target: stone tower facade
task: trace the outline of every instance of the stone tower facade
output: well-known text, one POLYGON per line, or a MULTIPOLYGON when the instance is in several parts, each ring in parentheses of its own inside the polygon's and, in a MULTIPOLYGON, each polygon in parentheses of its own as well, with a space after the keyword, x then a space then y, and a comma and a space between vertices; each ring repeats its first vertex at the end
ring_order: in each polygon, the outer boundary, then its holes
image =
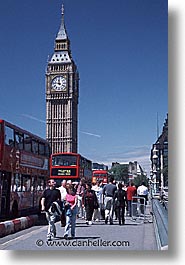
POLYGON ((57 35, 55 41, 55 46, 53 55, 49 58, 47 66, 46 75, 46 138, 50 144, 52 153, 65 152, 78 152, 78 108, 79 86, 79 76, 77 68, 72 58, 70 47, 70 41, 68 37, 64 21, 64 9, 62 5, 62 15, 61 24, 57 35))

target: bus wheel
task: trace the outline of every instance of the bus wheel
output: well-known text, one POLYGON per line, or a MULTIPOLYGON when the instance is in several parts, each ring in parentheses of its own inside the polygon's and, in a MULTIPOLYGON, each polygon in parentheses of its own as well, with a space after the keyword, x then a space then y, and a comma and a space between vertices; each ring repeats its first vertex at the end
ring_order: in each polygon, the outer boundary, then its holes
POLYGON ((14 201, 13 205, 12 206, 12 217, 14 218, 18 217, 18 205, 17 201, 14 201))

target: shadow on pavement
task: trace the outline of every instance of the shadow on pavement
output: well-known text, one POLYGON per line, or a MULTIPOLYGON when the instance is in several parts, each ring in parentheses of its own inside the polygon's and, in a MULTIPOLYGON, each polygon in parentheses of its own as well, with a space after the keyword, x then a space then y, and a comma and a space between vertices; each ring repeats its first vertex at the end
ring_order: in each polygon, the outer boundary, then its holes
POLYGON ((85 237, 69 237, 66 239, 63 237, 56 237, 55 240, 84 240, 91 239, 89 240, 98 239, 101 237, 93 237, 85 236, 87 237, 83 236, 85 237))

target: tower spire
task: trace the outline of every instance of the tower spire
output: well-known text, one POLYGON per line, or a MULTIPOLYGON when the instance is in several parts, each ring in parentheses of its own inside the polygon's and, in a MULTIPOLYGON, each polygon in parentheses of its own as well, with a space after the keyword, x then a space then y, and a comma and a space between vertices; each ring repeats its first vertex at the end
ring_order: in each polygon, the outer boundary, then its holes
POLYGON ((64 26, 64 4, 62 4, 61 12, 62 16, 62 23, 64 26))
POLYGON ((64 15, 64 6, 62 3, 61 13, 62 17, 61 19, 61 23, 59 31, 57 35, 57 38, 55 39, 59 40, 63 40, 67 39, 67 33, 65 28, 64 15))

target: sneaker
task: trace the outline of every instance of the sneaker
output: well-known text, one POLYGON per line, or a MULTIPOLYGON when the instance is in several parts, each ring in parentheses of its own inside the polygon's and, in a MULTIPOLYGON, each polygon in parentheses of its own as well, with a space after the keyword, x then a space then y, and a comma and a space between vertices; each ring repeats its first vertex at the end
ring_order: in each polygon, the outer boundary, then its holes
POLYGON ((51 241, 51 240, 56 238, 56 233, 52 234, 51 234, 47 236, 47 240, 50 241, 51 241))
POLYGON ((92 225, 92 221, 89 221, 88 224, 91 225, 92 225))
POLYGON ((106 225, 108 222, 108 217, 106 217, 105 222, 106 225))

